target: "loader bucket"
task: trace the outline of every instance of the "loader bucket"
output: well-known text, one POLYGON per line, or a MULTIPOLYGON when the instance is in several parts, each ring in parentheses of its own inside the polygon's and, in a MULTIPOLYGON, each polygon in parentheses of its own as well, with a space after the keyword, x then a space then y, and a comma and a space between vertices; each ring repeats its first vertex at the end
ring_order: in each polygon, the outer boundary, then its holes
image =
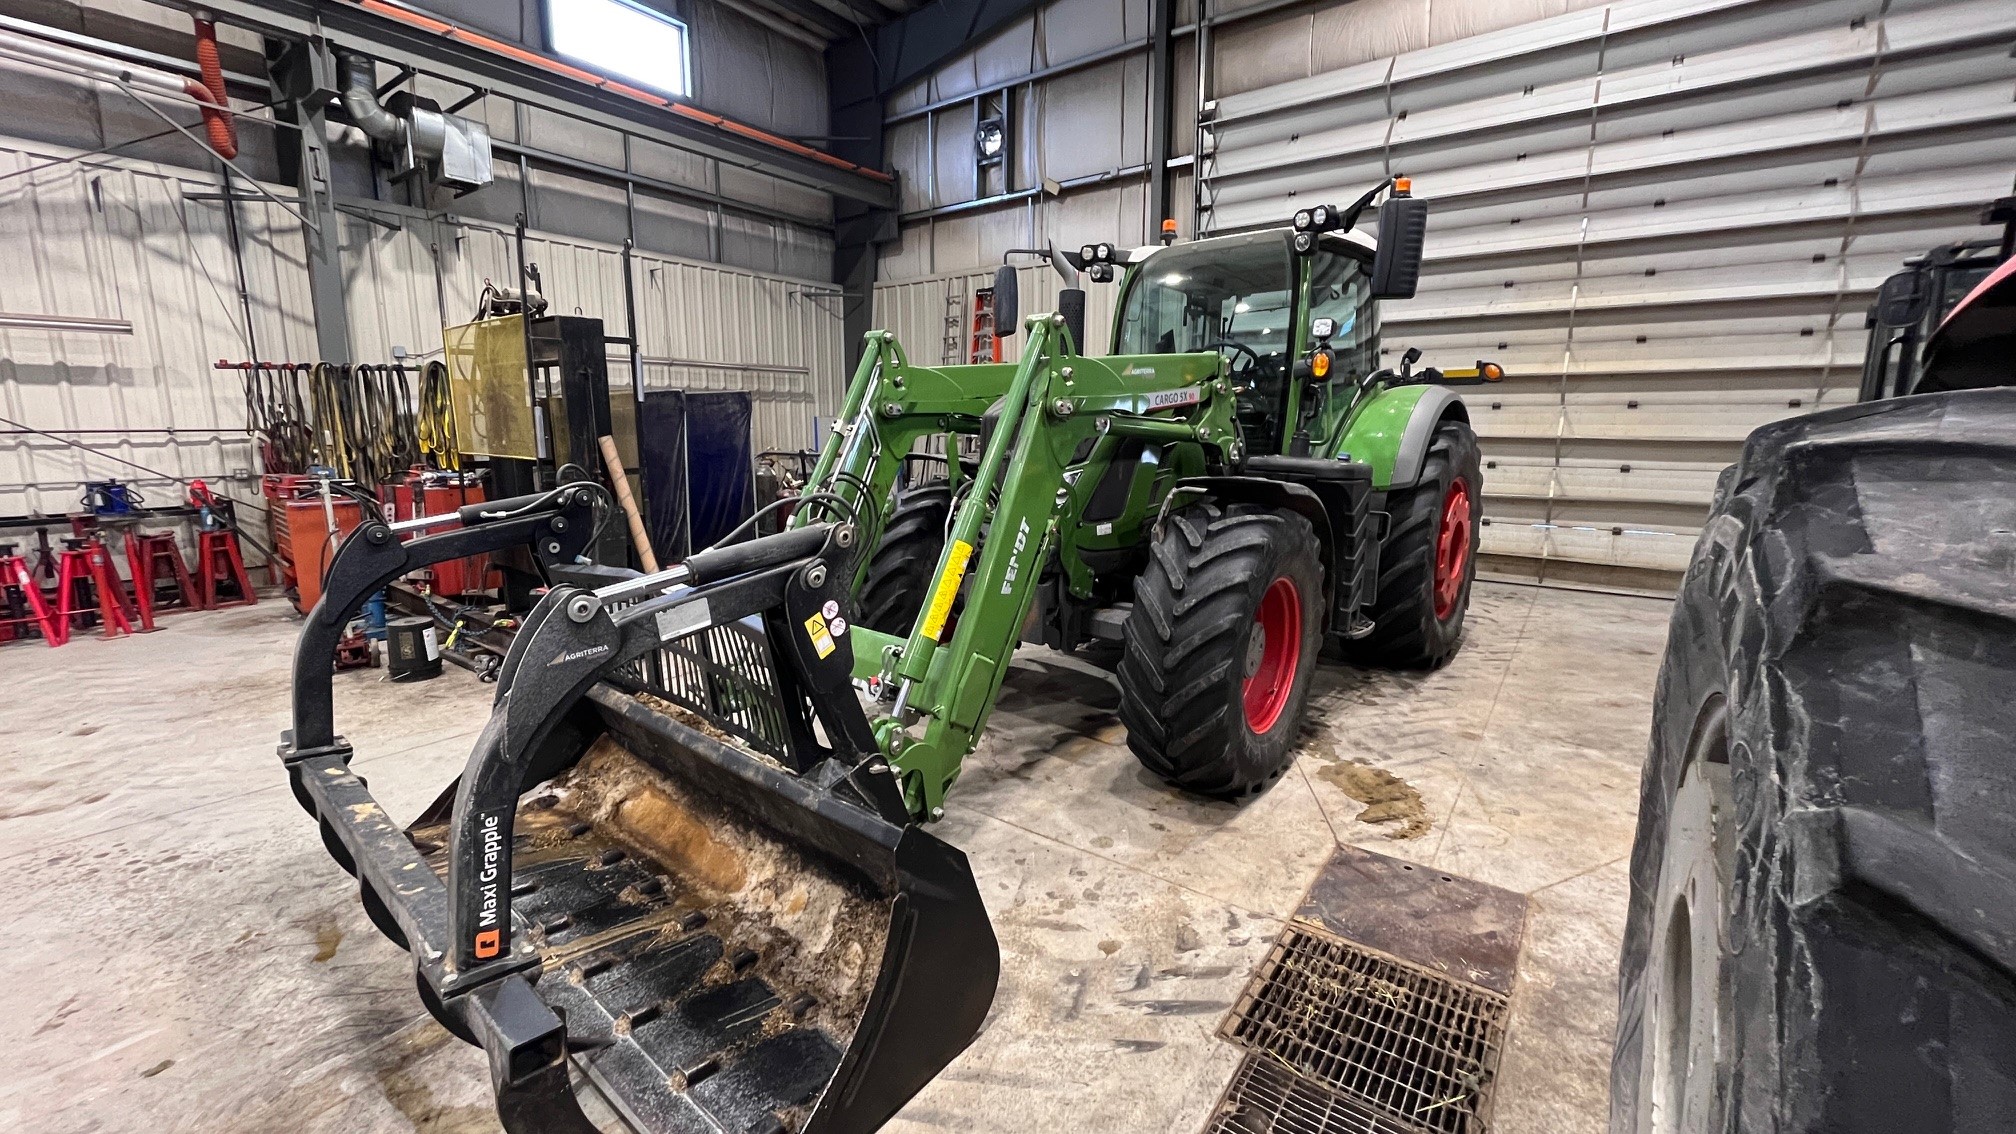
MULTIPOLYGON (((525 621, 500 674, 496 706, 461 778, 408 829, 395 826, 349 766, 349 750, 281 748, 298 794, 316 817, 332 856, 359 880, 366 909, 386 935, 413 955, 422 1001, 449 1031, 486 1049, 502 1124, 510 1134, 590 1134, 577 1095, 596 1093, 633 1129, 648 1134, 853 1134, 877 1129, 976 1037, 991 1003, 1000 967, 997 944, 965 856, 912 822, 887 763, 864 752, 845 647, 814 650, 773 633, 844 597, 845 572, 805 569, 818 538, 789 535, 737 547, 720 583, 599 612, 581 604, 586 591, 559 585, 525 621), (765 667, 700 675, 711 689, 728 683, 745 722, 763 694, 795 738, 780 754, 766 751, 730 716, 713 716, 659 697, 688 695, 673 682, 647 690, 636 677, 671 659, 650 652, 732 627, 765 667), (681 621, 696 609, 720 615, 710 632, 681 621), (751 628, 752 611, 782 612, 751 628)), ((847 547, 836 535, 819 555, 847 547)))
MULTIPOLYGON (((577 764, 524 797, 514 832, 514 911, 524 918, 540 960, 539 996, 564 1018, 576 1066, 627 1122, 640 1131, 849 1132, 876 1130, 972 1040, 990 1006, 998 974, 998 948, 964 854, 914 825, 892 823, 699 731, 672 705, 604 683, 586 697, 584 726, 594 738, 577 764)), ((416 846, 446 848, 446 823, 411 830, 416 846)))

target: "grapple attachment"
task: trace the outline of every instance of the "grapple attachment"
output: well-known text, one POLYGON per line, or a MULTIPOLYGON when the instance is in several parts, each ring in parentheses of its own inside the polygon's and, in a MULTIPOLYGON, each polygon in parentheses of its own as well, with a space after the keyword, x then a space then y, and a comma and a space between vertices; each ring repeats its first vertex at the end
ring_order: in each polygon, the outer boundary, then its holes
POLYGON ((964 855, 914 825, 852 692, 846 634, 849 528, 822 524, 700 555, 674 570, 590 591, 560 585, 528 616, 501 670, 494 713, 458 783, 407 830, 394 826, 338 753, 307 754, 288 765, 333 854, 360 879, 366 909, 390 938, 413 953, 422 998, 444 1026, 487 1051, 503 1125, 514 1133, 592 1130, 575 1095, 587 1083, 639 1131, 751 1134, 874 1131, 977 1035, 995 990, 999 952, 964 855))

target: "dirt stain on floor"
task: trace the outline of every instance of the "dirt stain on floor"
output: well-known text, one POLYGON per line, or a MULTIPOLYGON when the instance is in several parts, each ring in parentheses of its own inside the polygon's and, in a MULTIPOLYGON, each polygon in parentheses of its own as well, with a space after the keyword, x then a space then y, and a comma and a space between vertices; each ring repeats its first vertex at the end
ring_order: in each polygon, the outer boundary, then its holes
POLYGON ((452 1038, 440 1028, 413 1029, 394 1039, 387 1053, 391 1059, 377 1069, 376 1076, 387 1100, 410 1122, 417 1134, 492 1134, 497 1128, 497 1116, 493 1107, 476 1104, 450 1105, 439 1099, 426 1079, 420 1064, 452 1038))
POLYGON ((1315 774, 1366 806, 1356 817, 1357 821, 1370 824, 1399 824, 1398 828, 1388 833, 1390 839, 1413 839, 1425 834, 1431 826, 1422 797, 1414 787, 1391 773, 1356 761, 1325 764, 1315 774))

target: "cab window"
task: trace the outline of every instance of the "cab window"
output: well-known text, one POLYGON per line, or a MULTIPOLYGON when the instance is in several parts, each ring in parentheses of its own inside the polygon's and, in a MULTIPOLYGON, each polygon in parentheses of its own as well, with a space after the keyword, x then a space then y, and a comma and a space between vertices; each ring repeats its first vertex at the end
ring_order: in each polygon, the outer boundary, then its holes
POLYGON ((1370 297, 1366 266, 1358 257, 1321 248, 1315 253, 1311 267, 1309 324, 1325 316, 1335 321, 1337 329, 1329 341, 1335 358, 1332 380, 1355 382, 1378 367, 1378 306, 1370 297))

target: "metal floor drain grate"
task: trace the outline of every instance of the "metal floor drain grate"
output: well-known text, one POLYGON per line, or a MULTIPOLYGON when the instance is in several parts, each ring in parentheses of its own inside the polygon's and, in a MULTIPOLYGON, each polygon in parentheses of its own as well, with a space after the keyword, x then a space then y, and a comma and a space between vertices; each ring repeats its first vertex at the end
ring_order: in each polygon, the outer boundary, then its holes
POLYGON ((1241 1072, 1220 1111, 1214 1131, 1346 1132, 1372 1134, 1482 1134, 1503 1036, 1507 997, 1356 945, 1305 921, 1290 922, 1221 1029, 1223 1037, 1256 1053, 1241 1072), (1294 1124, 1259 1127, 1228 1125, 1235 1105, 1268 1107, 1267 1091, 1278 1097, 1278 1110, 1294 1124), (1242 1081, 1258 1094, 1237 1098, 1242 1081), (1305 1081, 1286 1085, 1283 1069, 1305 1081))
POLYGON ((1215 1113, 1206 1134, 1414 1134, 1416 1127, 1385 1118, 1377 1110, 1344 1094, 1300 1077, 1266 1056, 1248 1056, 1243 1062, 1215 1113))

